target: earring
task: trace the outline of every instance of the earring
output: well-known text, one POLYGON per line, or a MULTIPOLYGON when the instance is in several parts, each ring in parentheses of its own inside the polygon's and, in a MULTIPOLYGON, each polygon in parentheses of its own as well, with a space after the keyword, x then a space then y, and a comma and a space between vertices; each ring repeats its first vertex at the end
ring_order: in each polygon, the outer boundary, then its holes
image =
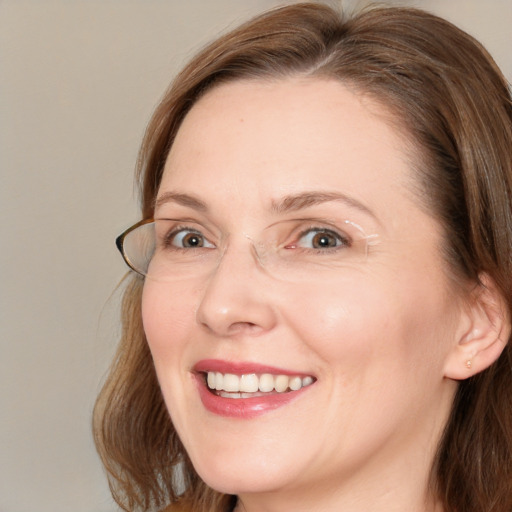
POLYGON ((465 365, 467 369, 471 369, 472 365, 472 359, 468 359, 467 361, 466 359, 465 365))

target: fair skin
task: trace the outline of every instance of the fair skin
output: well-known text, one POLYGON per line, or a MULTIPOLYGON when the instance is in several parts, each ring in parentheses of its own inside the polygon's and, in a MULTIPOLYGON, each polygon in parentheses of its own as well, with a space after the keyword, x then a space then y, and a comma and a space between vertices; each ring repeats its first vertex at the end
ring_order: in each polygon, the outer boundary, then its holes
MULTIPOLYGON (((443 242, 440 225, 419 203, 409 188, 412 170, 402 136, 387 122, 385 113, 377 104, 334 81, 315 79, 293 79, 270 82, 236 82, 216 87, 197 102, 183 122, 167 160, 154 218, 177 219, 176 225, 204 238, 203 254, 194 264, 200 269, 167 282, 146 279, 143 296, 143 321, 161 388, 174 425, 199 475, 214 489, 239 496, 239 509, 249 512, 328 511, 359 512, 429 512, 440 509, 428 491, 428 478, 436 447, 448 416, 456 387, 455 379, 477 370, 476 350, 470 351, 476 365, 468 371, 460 344, 476 329, 449 278, 441 252, 443 242), (220 414, 205 406, 197 387, 206 387, 202 373, 211 360, 231 363, 260 364, 314 379, 294 399, 261 414, 242 416, 220 414), (322 229, 333 237, 336 251, 312 245, 314 235, 322 229), (271 208, 287 197, 305 195, 313 201, 295 201, 293 208, 271 208), (366 250, 345 246, 344 236, 366 240, 366 250), (292 263, 279 263, 270 247, 278 246, 292 263), (209 257, 216 261, 207 271, 200 270, 209 257)), ((181 236, 172 242, 183 251, 181 236)))

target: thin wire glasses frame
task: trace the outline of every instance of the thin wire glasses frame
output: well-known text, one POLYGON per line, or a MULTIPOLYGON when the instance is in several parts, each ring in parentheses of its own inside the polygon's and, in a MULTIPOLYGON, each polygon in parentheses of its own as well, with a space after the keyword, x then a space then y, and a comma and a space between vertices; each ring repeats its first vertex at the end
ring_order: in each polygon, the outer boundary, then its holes
MULTIPOLYGON (((341 242, 329 251, 321 251, 305 248, 301 250, 296 242, 275 246, 264 243, 257 243, 250 239, 258 263, 281 280, 286 279, 301 280, 308 276, 318 278, 320 273, 332 280, 332 272, 341 267, 365 261, 368 254, 368 248, 377 242, 378 234, 366 235, 359 225, 349 220, 344 220, 343 225, 352 234, 345 232, 346 240, 340 235, 337 239, 341 242), (330 271, 326 275, 325 270, 330 271)), ((140 221, 127 229, 116 238, 116 245, 128 267, 137 274, 145 278, 149 277, 158 281, 167 281, 200 276, 212 269, 222 256, 222 251, 213 259, 203 251, 200 258, 192 247, 192 252, 174 251, 166 252, 166 242, 161 240, 162 235, 157 236, 155 232, 156 222, 154 218, 147 218, 140 221), (159 255, 158 261, 153 259, 157 251, 159 255), (151 264, 156 261, 155 267, 151 264)), ((335 234, 330 226, 316 228, 315 224, 298 235, 302 236, 313 231, 335 234)), ((344 232, 338 227, 338 234, 344 232)))
POLYGON ((115 243, 117 248, 121 254, 127 266, 132 270, 141 276, 145 277, 145 275, 130 258, 126 250, 125 245, 125 241, 128 235, 140 227, 154 222, 154 218, 149 218, 147 219, 143 219, 133 225, 127 229, 116 238, 115 243))

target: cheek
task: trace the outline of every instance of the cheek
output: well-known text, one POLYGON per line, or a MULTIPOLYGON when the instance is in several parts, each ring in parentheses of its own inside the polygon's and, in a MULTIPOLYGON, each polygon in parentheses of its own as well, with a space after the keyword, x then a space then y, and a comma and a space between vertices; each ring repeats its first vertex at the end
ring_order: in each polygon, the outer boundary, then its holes
POLYGON ((149 348, 151 352, 157 376, 165 402, 175 428, 180 432, 180 438, 185 442, 187 441, 186 416, 183 412, 189 410, 188 404, 190 397, 186 394, 191 390, 183 388, 190 378, 187 363, 187 355, 191 348, 190 340, 191 336, 190 332, 195 318, 194 310, 190 301, 192 294, 188 293, 172 284, 166 283, 159 283, 146 280, 142 297, 142 316, 144 329, 149 348))
POLYGON ((191 329, 194 309, 191 304, 191 294, 179 289, 176 285, 165 283, 159 283, 147 280, 144 285, 142 297, 142 315, 144 331, 157 368, 161 360, 172 359, 180 348, 187 336, 187 332, 191 329))
POLYGON ((310 287, 302 293, 293 292, 294 300, 283 303, 282 307, 287 324, 293 327, 297 336, 323 359, 331 364, 342 360, 347 353, 359 354, 364 357, 380 343, 380 336, 374 336, 390 324, 389 302, 381 300, 382 296, 374 286, 370 288, 357 279, 346 279, 310 287))
POLYGON ((344 433, 337 441, 347 450, 352 449, 342 444, 348 439, 378 439, 382 436, 391 435, 398 428, 397 424, 409 425, 413 418, 422 417, 424 410, 435 410, 443 380, 443 357, 452 335, 450 303, 427 282, 416 281, 413 287, 410 279, 387 281, 366 275, 328 287, 311 288, 291 305, 287 305, 286 322, 294 327, 295 335, 309 351, 308 359, 317 361, 326 386, 324 392, 331 399, 322 420, 333 431, 344 433), (379 424, 379 435, 372 429, 375 424, 379 424))
POLYGON ((361 376, 369 368, 382 375, 387 374, 394 367, 400 372, 414 378, 414 368, 426 362, 435 364, 440 371, 442 355, 453 334, 453 316, 450 302, 431 281, 421 281, 415 273, 415 279, 404 274, 398 279, 384 280, 378 276, 361 274, 332 284, 308 288, 307 293, 293 293, 294 301, 284 301, 282 307, 287 323, 292 326, 297 336, 327 364, 348 380, 355 375, 361 376))

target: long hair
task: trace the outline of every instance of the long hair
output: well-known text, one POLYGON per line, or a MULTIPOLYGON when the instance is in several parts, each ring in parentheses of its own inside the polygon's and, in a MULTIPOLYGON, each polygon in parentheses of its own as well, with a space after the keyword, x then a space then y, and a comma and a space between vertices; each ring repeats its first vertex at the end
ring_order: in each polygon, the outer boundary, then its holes
MULTIPOLYGON (((374 7, 347 17, 322 4, 297 4, 265 13, 213 42, 189 63, 166 92, 147 129, 139 155, 137 176, 140 183, 142 217, 151 218, 166 158, 185 115, 204 93, 222 83, 245 79, 272 80, 293 76, 304 76, 335 79, 371 97, 389 110, 392 120, 418 156, 415 168, 418 202, 434 214, 444 229, 447 264, 453 275, 476 280, 483 271, 496 283, 512 318, 512 105, 508 84, 489 54, 477 41, 448 22, 421 10, 393 7, 374 7)), ((113 496, 125 510, 153 510, 185 498, 195 512, 230 510, 236 497, 223 495, 207 487, 196 474, 174 429, 162 399, 142 326, 140 306, 143 281, 131 276, 124 295, 122 337, 116 357, 96 405, 94 421, 95 442, 109 475, 113 496)), ((431 471, 433 490, 447 512, 509 512, 512 508, 512 350, 510 341, 499 359, 487 370, 460 383, 454 404, 431 471)))

